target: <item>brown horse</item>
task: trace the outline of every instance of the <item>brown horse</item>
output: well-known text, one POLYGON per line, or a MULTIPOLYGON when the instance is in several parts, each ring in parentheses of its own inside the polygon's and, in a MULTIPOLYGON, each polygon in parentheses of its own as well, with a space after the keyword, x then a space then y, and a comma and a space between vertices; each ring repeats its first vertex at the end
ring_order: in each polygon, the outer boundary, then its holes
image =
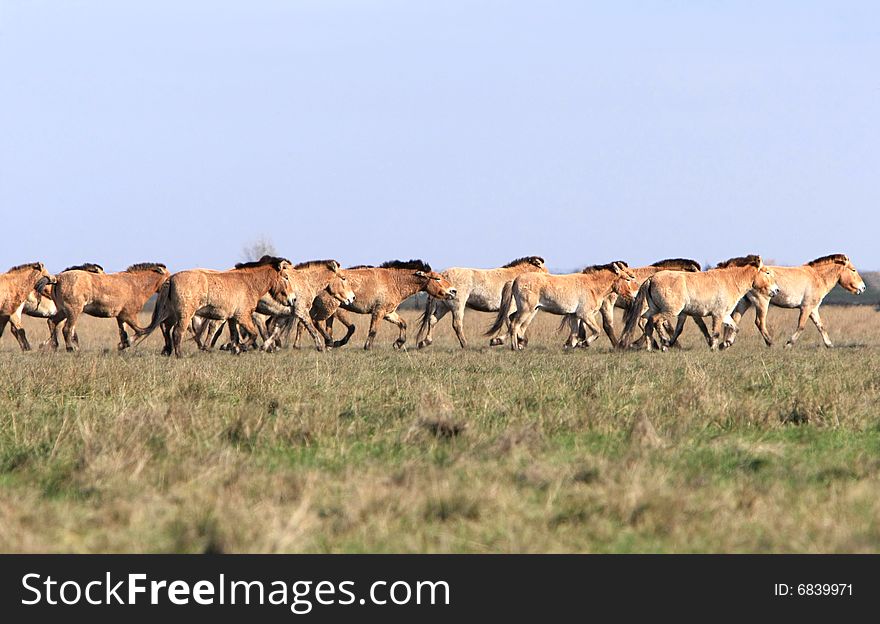
POLYGON ((550 313, 570 318, 571 331, 563 347, 576 347, 580 321, 592 333, 585 339, 588 345, 602 334, 595 321, 595 315, 599 312, 604 300, 613 293, 626 297, 633 297, 639 286, 635 276, 621 260, 611 263, 589 267, 580 273, 557 275, 533 272, 521 274, 514 280, 510 295, 503 301, 493 326, 487 331, 487 335, 497 331, 509 317, 513 301, 516 305, 516 312, 511 319, 509 332, 512 349, 517 350, 524 348, 523 339, 528 328, 540 308, 550 313))
MULTIPOLYGON (((290 324, 297 321, 303 322, 315 341, 316 349, 322 352, 325 348, 325 337, 319 334, 309 315, 311 304, 320 293, 325 293, 334 300, 340 303, 352 303, 355 299, 355 294, 348 285, 346 275, 336 260, 314 260, 296 264, 290 273, 293 305, 277 300, 269 293, 263 296, 258 303, 253 321, 264 341, 263 350, 272 350, 276 348, 281 335, 290 324), (268 317, 268 321, 263 321, 259 316, 268 317)), ((204 341, 204 334, 215 336, 217 322, 213 320, 214 330, 209 329, 201 334, 197 333, 197 342, 204 341)), ((232 348, 232 343, 227 343, 224 348, 232 348)))
POLYGON ((277 300, 293 305, 292 266, 286 259, 268 256, 264 256, 258 261, 237 264, 235 269, 224 271, 197 269, 178 272, 169 278, 167 288, 162 288, 149 326, 136 332, 138 344, 161 325, 165 340, 164 356, 173 353, 180 358, 183 335, 190 326, 193 317, 197 314, 207 318, 230 322, 233 329, 233 352, 240 352, 236 329, 239 324, 254 338, 257 334, 252 318, 261 297, 269 293, 277 300))
POLYGON ((5 273, 0 275, 0 318, 5 319, 3 325, 7 323, 11 324, 11 330, 23 352, 31 349, 23 328, 21 316, 31 294, 49 283, 54 284, 56 278, 50 274, 41 262, 33 262, 12 267, 5 273))
MULTIPOLYGON (((755 324, 768 346, 772 346, 773 340, 767 328, 766 321, 769 306, 800 310, 797 328, 787 342, 785 347, 791 347, 803 332, 808 318, 812 321, 822 336, 825 346, 829 348, 833 346, 819 314, 819 308, 826 295, 838 284, 850 293, 861 295, 867 286, 846 254, 833 254, 815 259, 801 266, 793 267, 772 266, 780 291, 772 297, 756 292, 749 292, 738 304, 732 315, 734 321, 738 324, 743 314, 753 305, 756 310, 755 324)), ((734 342, 737 333, 728 329, 725 333, 725 343, 721 346, 728 346, 734 342)))
MULTIPOLYGON (((52 285, 47 285, 42 288, 42 292, 38 292, 34 290, 29 293, 26 303, 22 311, 24 315, 36 318, 48 319, 49 327, 49 336, 44 343, 41 344, 41 348, 46 345, 51 341, 52 329, 54 325, 51 320, 57 313, 57 308, 52 297, 52 285)), ((86 270, 95 273, 103 273, 103 268, 99 265, 92 263, 86 263, 86 264, 69 267, 62 272, 74 270, 86 270)), ((0 316, 0 335, 1 337, 9 320, 9 316, 0 316)), ((22 332, 26 331, 22 328, 22 332)))
POLYGON ((121 351, 131 345, 125 327, 126 323, 136 334, 140 329, 137 316, 149 298, 155 294, 169 277, 169 272, 163 263, 137 263, 120 272, 109 274, 77 269, 58 274, 56 283, 52 289, 52 297, 58 312, 50 320, 50 343, 53 349, 59 346, 57 334, 58 325, 64 323, 62 331, 67 351, 77 350, 79 345, 76 327, 80 315, 85 314, 101 318, 116 318, 120 339, 118 347, 121 351))
MULTIPOLYGON (((354 332, 354 326, 343 310, 360 314, 368 314, 371 318, 369 333, 364 346, 365 351, 371 349, 378 329, 379 322, 383 319, 399 327, 399 335, 393 346, 399 349, 405 344, 407 324, 397 313, 398 306, 406 299, 419 292, 427 292, 430 297, 452 300, 458 291, 446 277, 433 271, 428 264, 420 260, 388 261, 377 267, 363 265, 347 269, 349 284, 357 297, 352 304, 341 304, 326 293, 321 293, 313 303, 314 319, 316 324, 325 323, 332 328, 330 319, 334 317, 350 328, 344 341, 332 343, 334 347, 343 346, 354 332)), ((324 330, 325 336, 330 335, 330 328, 324 330)))
POLYGON ((420 320, 420 326, 417 339, 419 349, 432 344, 432 334, 434 326, 448 313, 452 313, 452 326, 462 348, 466 348, 467 344, 463 328, 465 308, 486 312, 497 312, 501 303, 504 288, 509 286, 518 275, 525 272, 547 272, 544 259, 538 256, 526 256, 515 260, 499 268, 489 269, 451 268, 441 273, 453 285, 457 292, 456 298, 450 300, 438 299, 431 297, 427 299, 425 310, 420 320))
POLYGON ((730 315, 739 301, 751 289, 773 296, 778 290, 773 271, 764 265, 760 255, 750 255, 725 261, 717 268, 704 272, 661 271, 645 281, 640 288, 633 304, 625 315, 625 328, 619 344, 620 348, 628 348, 632 342, 639 319, 643 316, 647 319, 645 344, 647 349, 651 349, 653 332, 656 327, 661 341, 661 349, 666 350, 674 341, 683 324, 685 315, 700 318, 711 315, 713 322, 712 332, 707 340, 712 350, 717 350, 722 326, 737 327, 730 315), (677 325, 673 331, 673 320, 677 325))

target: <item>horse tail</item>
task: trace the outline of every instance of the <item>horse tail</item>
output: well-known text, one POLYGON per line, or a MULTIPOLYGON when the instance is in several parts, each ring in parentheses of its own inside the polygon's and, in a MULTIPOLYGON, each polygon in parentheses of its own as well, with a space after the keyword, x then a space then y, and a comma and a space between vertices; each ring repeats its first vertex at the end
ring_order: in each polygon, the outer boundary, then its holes
POLYGON ((634 300, 626 310, 624 316, 624 330, 618 342, 618 347, 622 349, 628 348, 633 343, 635 330, 647 304, 648 292, 652 281, 649 277, 641 286, 634 300))
POLYGON ((159 327, 161 323, 168 319, 170 315, 168 298, 169 300, 170 281, 166 281, 159 290, 150 323, 149 325, 143 328, 132 327, 136 337, 132 346, 135 346, 141 342, 159 327))
POLYGON ((423 339, 427 334, 429 327, 431 317, 433 316, 436 309, 436 300, 432 297, 427 297, 427 299, 424 311, 420 317, 419 322, 419 327, 417 335, 417 341, 423 339))
POLYGON ((492 326, 485 332, 484 336, 492 336, 498 333, 508 321, 513 302, 513 282, 509 282, 504 285, 501 302, 497 316, 492 326))

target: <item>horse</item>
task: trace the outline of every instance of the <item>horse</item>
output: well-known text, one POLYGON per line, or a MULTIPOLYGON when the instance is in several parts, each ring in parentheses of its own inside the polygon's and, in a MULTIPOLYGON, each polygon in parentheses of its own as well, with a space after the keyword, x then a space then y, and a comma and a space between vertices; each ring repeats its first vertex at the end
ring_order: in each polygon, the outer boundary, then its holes
POLYGON ((225 271, 198 269, 177 272, 169 278, 167 287, 161 290, 149 326, 137 331, 137 344, 147 337, 161 325, 165 340, 163 355, 173 354, 180 358, 183 336, 195 315, 222 321, 230 321, 233 329, 233 352, 238 353, 242 350, 238 344, 236 328, 241 324, 253 338, 258 334, 251 318, 261 297, 269 293, 278 300, 293 306, 292 266, 287 259, 265 255, 258 261, 237 264, 234 269, 225 271))
POLYGON ((703 272, 661 271, 645 281, 639 289, 634 302, 625 315, 625 328, 619 344, 619 348, 627 348, 631 345, 639 319, 643 316, 647 319, 645 331, 647 350, 651 349, 655 327, 661 340, 661 350, 666 350, 677 338, 687 315, 702 321, 702 317, 711 316, 713 323, 712 333, 707 332, 707 341, 711 350, 717 350, 723 325, 736 329, 736 324, 731 315, 738 302, 748 292, 753 290, 773 296, 779 289, 772 269, 764 265, 762 258, 757 254, 727 260, 714 269, 703 272), (676 330, 671 329, 673 320, 677 323, 676 330))
POLYGON ((624 262, 618 261, 594 266, 579 273, 557 275, 535 272, 523 273, 514 280, 510 293, 501 304, 495 322, 485 334, 489 335, 498 331, 510 317, 509 331, 511 350, 524 349, 523 338, 539 309, 558 315, 570 318, 571 330, 563 347, 575 347, 578 341, 579 323, 583 323, 592 334, 586 338, 587 345, 592 342, 602 333, 595 323, 595 315, 599 311, 604 300, 613 292, 623 296, 633 297, 638 289, 637 279, 624 262), (510 318, 514 300, 516 307, 516 313, 510 318))
POLYGON ((0 318, 5 319, 3 325, 10 324, 12 332, 19 344, 21 350, 27 351, 31 348, 22 325, 22 320, 21 316, 31 294, 40 290, 47 285, 55 283, 56 278, 46 270, 42 262, 34 262, 15 266, 9 269, 6 273, 0 274, 0 318))
MULTIPOLYGON (((35 289, 29 292, 22 314, 33 318, 50 319, 57 313, 57 309, 52 298, 51 293, 52 285, 46 285, 40 293, 35 289)), ((99 265, 92 263, 86 263, 86 264, 69 267, 62 272, 73 270, 87 270, 96 273, 103 273, 103 268, 99 265)), ((5 329, 10 317, 0 315, 0 338, 3 334, 5 329)), ((49 343, 51 339, 52 324, 49 320, 49 336, 45 342, 41 344, 41 348, 49 343)), ((25 332, 24 327, 20 331, 25 332)))
POLYGON ((169 277, 169 272, 164 264, 152 262, 132 264, 124 271, 113 273, 97 272, 89 268, 74 268, 58 274, 57 281, 52 288, 52 296, 57 312, 49 321, 50 331, 49 343, 55 350, 59 345, 57 333, 58 326, 64 323, 62 331, 67 351, 75 351, 79 346, 76 324, 82 313, 101 318, 116 318, 120 340, 118 349, 123 350, 131 346, 125 327, 126 323, 136 334, 140 327, 136 318, 149 298, 155 294, 169 277))
MULTIPOLYGON (((356 296, 354 303, 347 304, 336 301, 327 293, 321 293, 312 304, 313 317, 316 325, 328 325, 322 332, 330 336, 333 318, 337 318, 348 327, 348 333, 342 341, 334 342, 333 347, 343 346, 354 332, 354 325, 344 311, 370 315, 370 326, 364 349, 371 350, 381 319, 386 320, 399 328, 399 336, 392 345, 398 350, 405 344, 407 324, 396 311, 399 305, 406 299, 419 292, 427 292, 429 296, 439 299, 452 300, 457 296, 457 289, 445 276, 432 270, 428 264, 421 260, 400 261, 395 260, 386 262, 379 266, 361 265, 347 269, 349 284, 356 296)), ((299 331, 293 345, 298 342, 299 331)))
MULTIPOLYGON (((675 270, 693 272, 701 272, 701 265, 694 260, 683 258, 671 258, 658 261, 650 265, 641 267, 629 267, 630 272, 635 275, 639 285, 656 273, 662 270, 675 270)), ((620 308, 625 312, 633 304, 633 299, 612 293, 604 300, 600 309, 603 330, 614 348, 619 342, 614 329, 614 308, 620 308)), ((586 328, 582 325, 579 331, 580 344, 586 344, 586 328)), ((645 339, 644 335, 635 342, 639 344, 645 339)), ((561 326, 571 319, 565 318, 562 322, 561 326)), ((583 271, 589 271, 592 267, 588 267, 583 271)))
MULTIPOLYGON (((417 340, 420 349, 433 344, 432 333, 435 325, 448 313, 452 313, 452 326, 462 348, 467 348, 467 343, 463 328, 464 313, 466 308, 484 312, 497 312, 501 303, 504 289, 509 288, 513 280, 523 272, 548 272, 543 258, 538 256, 525 256, 512 261, 499 268, 489 269, 459 268, 451 268, 441 273, 458 290, 455 299, 447 300, 428 297, 421 319, 417 340)), ((490 344, 503 344, 503 338, 497 342, 498 333, 490 337, 490 344)))
MULTIPOLYGON (((772 346, 773 341, 766 324, 769 305, 791 309, 799 309, 800 313, 796 329, 785 345, 788 349, 794 345, 805 328, 808 317, 812 321, 822 336, 825 347, 830 348, 834 346, 819 315, 819 306, 836 284, 853 294, 860 295, 866 290, 866 284, 846 254, 832 254, 812 260, 801 266, 792 267, 772 266, 780 291, 772 297, 756 292, 747 293, 740 301, 731 315, 737 325, 744 313, 753 305, 756 310, 755 323, 767 346, 772 346)), ((729 330, 725 332, 724 346, 729 346, 734 342, 736 333, 729 330)))

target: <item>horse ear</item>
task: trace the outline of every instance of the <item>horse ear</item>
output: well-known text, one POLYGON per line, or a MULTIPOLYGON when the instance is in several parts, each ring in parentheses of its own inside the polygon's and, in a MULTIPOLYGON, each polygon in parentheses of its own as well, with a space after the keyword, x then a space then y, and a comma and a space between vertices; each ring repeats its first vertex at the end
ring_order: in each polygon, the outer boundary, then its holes
POLYGON ((427 277, 427 275, 422 271, 417 271, 413 274, 418 277, 423 278, 427 277))
POLYGON ((621 269, 620 265, 616 262, 612 263, 612 270, 613 270, 615 274, 620 275, 621 273, 621 269))

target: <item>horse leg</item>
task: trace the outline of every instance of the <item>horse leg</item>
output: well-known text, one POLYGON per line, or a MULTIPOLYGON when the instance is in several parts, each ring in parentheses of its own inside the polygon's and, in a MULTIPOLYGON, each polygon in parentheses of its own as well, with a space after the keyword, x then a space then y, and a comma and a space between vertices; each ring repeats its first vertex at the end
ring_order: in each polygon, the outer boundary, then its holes
POLYGON ((711 350, 718 350, 719 340, 724 329, 725 321, 722 317, 716 314, 712 314, 712 325, 711 340, 709 345, 711 350))
POLYGON ((385 320, 399 327, 399 338, 393 343, 394 349, 400 349, 406 343, 406 334, 407 324, 404 319, 400 317, 396 310, 395 310, 384 316, 385 320))
POLYGON ((346 335, 340 340, 333 342, 333 347, 338 348, 345 346, 356 331, 356 327, 350 316, 340 308, 336 312, 334 316, 341 324, 346 327, 346 335))
POLYGON ((805 329, 806 323, 809 316, 809 312, 805 305, 799 309, 800 311, 797 328, 785 345, 788 348, 792 347, 805 329))
POLYGON ((772 347, 773 343, 772 337, 767 327, 766 321, 769 307, 769 299, 768 301, 759 303, 756 307, 755 323, 765 342, 768 347, 772 347))
POLYGON ((172 343, 173 354, 178 358, 182 356, 182 352, 181 347, 184 335, 192 320, 193 313, 188 311, 181 314, 171 328, 170 332, 172 343))
POLYGON ((616 349, 619 341, 615 333, 614 326, 614 315, 615 301, 611 298, 607 298, 603 303, 600 310, 602 321, 602 327, 612 345, 616 349))
POLYGON ((698 327, 703 335, 707 343, 707 345, 711 346, 712 337, 707 325, 702 317, 698 316, 693 317, 694 322, 698 327))
POLYGON ((563 344, 563 349, 568 349, 573 348, 579 345, 586 346, 586 337, 582 340, 580 340, 581 323, 578 317, 574 315, 566 315, 562 322, 569 324, 569 333, 563 344))
POLYGON ((596 323, 595 319, 589 315, 581 316, 578 325, 583 324, 586 336, 585 340, 587 347, 601 336, 602 330, 596 323))
POLYGON ((315 346, 318 351, 325 351, 326 347, 324 337, 319 333, 311 319, 308 309, 304 309, 300 306, 296 306, 294 313, 301 323, 309 333, 315 342, 315 346))
POLYGON ((467 348, 467 340, 466 340, 463 328, 463 321, 465 310, 465 306, 463 302, 461 305, 456 305, 452 310, 452 326, 459 341, 462 349, 467 348))
POLYGON ((29 351, 31 348, 26 336, 26 333, 22 325, 21 312, 23 305, 7 318, 11 329, 11 331, 18 342, 22 351, 29 351))
POLYGON ((126 348, 130 347, 130 342, 129 337, 125 329, 124 324, 128 324, 136 332, 142 329, 137 324, 135 315, 134 315, 127 311, 124 311, 116 318, 118 326, 120 338, 119 350, 123 350, 126 348))
POLYGON ((80 312, 73 309, 71 309, 65 313, 65 321, 62 332, 65 342, 66 350, 69 352, 75 351, 78 346, 78 342, 75 335, 76 323, 80 312))
POLYGON ((817 305, 810 314, 810 319, 811 319, 822 336, 824 344, 826 348, 832 348, 833 344, 824 326, 819 314, 819 308, 817 305))
POLYGON ((649 315, 646 319, 643 336, 644 340, 644 345, 645 350, 650 351, 659 347, 656 342, 653 336, 655 327, 653 315, 649 315))
POLYGON ((521 350, 525 348, 528 342, 525 338, 526 333, 531 323, 537 314, 539 309, 536 307, 529 311, 529 306, 525 305, 527 309, 523 315, 517 313, 516 322, 511 328, 511 345, 513 348, 514 338, 516 343, 515 350, 521 350))
POLYGON ((676 346, 679 338, 683 331, 684 325, 685 327, 687 316, 681 313, 677 318, 675 327, 672 333, 667 346, 671 347, 676 346))
POLYGON ((424 323, 420 328, 416 338, 417 342, 417 348, 421 349, 432 344, 433 340, 432 334, 435 326, 440 319, 449 311, 448 307, 445 303, 439 303, 437 299, 429 296, 426 306, 425 314, 426 318, 424 323))
POLYGON ((230 331, 234 328, 239 331, 243 329, 245 333, 244 340, 235 340, 238 351, 245 350, 250 350, 256 346, 256 342, 259 332, 253 321, 253 316, 254 310, 250 310, 236 315, 229 319, 230 331))
POLYGON ((383 315, 378 311, 374 311, 371 315, 369 331, 368 332, 368 336, 364 346, 364 350, 370 350, 378 330, 378 325, 383 315))

